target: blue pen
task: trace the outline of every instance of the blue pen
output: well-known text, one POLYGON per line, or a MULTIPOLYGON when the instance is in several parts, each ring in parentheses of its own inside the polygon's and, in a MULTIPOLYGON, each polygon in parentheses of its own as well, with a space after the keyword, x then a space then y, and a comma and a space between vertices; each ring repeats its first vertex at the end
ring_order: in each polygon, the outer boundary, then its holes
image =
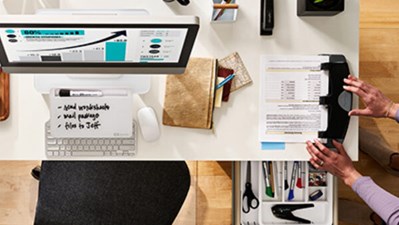
POLYGON ((230 75, 226 77, 223 81, 218 84, 216 88, 217 89, 221 88, 221 87, 234 78, 235 74, 230 74, 230 75))

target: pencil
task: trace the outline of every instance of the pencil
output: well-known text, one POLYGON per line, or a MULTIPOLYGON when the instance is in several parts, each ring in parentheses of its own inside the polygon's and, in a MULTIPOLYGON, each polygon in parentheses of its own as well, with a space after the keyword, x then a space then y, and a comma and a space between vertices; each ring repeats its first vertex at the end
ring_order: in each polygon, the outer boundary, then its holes
POLYGON ((238 9, 239 5, 238 7, 238 4, 214 4, 213 7, 215 9, 238 9))
MULTIPOLYGON (((221 8, 219 12, 214 18, 214 20, 216 20, 223 15, 225 9, 223 7, 222 10, 221 8)), ((231 4, 229 3, 233 0, 223 0, 220 4, 222 5, 227 4, 231 4)))

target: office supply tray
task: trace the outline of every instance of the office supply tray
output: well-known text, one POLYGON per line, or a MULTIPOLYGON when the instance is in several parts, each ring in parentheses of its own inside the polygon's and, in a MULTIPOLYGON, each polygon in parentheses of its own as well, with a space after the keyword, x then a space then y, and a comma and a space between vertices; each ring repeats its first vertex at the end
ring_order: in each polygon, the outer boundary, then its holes
POLYGON ((2 121, 8 118, 9 114, 9 74, 2 71, 0 67, 0 121, 2 121))
POLYGON ((243 195, 245 188, 247 169, 247 162, 244 161, 240 163, 239 174, 239 192, 236 191, 235 197, 238 198, 236 202, 240 202, 236 205, 236 220, 235 224, 250 225, 288 224, 300 224, 293 221, 280 219, 273 215, 272 211, 272 207, 276 205, 283 204, 293 205, 298 204, 314 204, 315 207, 299 209, 292 211, 292 215, 309 220, 314 224, 321 225, 333 224, 333 176, 327 172, 315 170, 307 161, 298 161, 303 171, 301 180, 304 187, 299 189, 296 185, 296 180, 295 178, 294 198, 288 201, 289 189, 285 190, 284 185, 285 180, 284 163, 287 163, 287 178, 288 186, 290 185, 291 177, 293 171, 294 161, 272 161, 274 184, 274 197, 270 197, 266 195, 265 180, 262 165, 262 161, 251 161, 251 175, 252 189, 254 193, 259 200, 259 207, 255 209, 251 209, 249 213, 244 213, 242 209, 243 195), (309 195, 319 190, 324 194, 315 201, 309 200, 309 195))

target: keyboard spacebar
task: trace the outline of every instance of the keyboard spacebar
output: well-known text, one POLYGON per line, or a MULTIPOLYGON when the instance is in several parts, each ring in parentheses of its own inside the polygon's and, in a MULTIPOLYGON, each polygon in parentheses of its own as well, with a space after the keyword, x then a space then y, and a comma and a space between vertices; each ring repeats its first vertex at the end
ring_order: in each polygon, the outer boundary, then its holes
POLYGON ((104 156, 104 152, 100 151, 74 151, 76 152, 71 152, 71 155, 74 156, 104 156))

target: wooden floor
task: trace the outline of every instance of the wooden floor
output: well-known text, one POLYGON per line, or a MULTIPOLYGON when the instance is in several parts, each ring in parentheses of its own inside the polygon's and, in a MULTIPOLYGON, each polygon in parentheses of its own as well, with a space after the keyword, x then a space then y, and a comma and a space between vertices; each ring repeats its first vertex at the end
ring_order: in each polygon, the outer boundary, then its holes
MULTIPOLYGON (((361 4, 360 27, 360 77, 376 86, 395 102, 399 102, 399 0, 360 0, 361 4)), ((192 177, 192 185, 186 202, 175 224, 182 225, 231 225, 231 189, 232 185, 231 178, 231 162, 206 162, 200 161, 198 162, 188 162, 192 177)), ((37 195, 37 183, 30 175, 31 168, 40 162, 28 161, 0 161, 0 225, 21 225, 32 224, 37 195)), ((339 188, 339 196, 342 209, 339 213, 340 217, 340 225, 371 224, 368 220, 369 209, 351 190, 340 183, 339 188)), ((371 176, 375 182, 395 195, 399 197, 399 178, 388 174, 371 158, 360 152, 360 161, 354 164, 362 174, 371 176)), ((361 118, 360 122, 361 126, 370 128, 382 133, 387 142, 395 149, 399 149, 399 127, 395 122, 382 119, 369 119, 361 118)))

